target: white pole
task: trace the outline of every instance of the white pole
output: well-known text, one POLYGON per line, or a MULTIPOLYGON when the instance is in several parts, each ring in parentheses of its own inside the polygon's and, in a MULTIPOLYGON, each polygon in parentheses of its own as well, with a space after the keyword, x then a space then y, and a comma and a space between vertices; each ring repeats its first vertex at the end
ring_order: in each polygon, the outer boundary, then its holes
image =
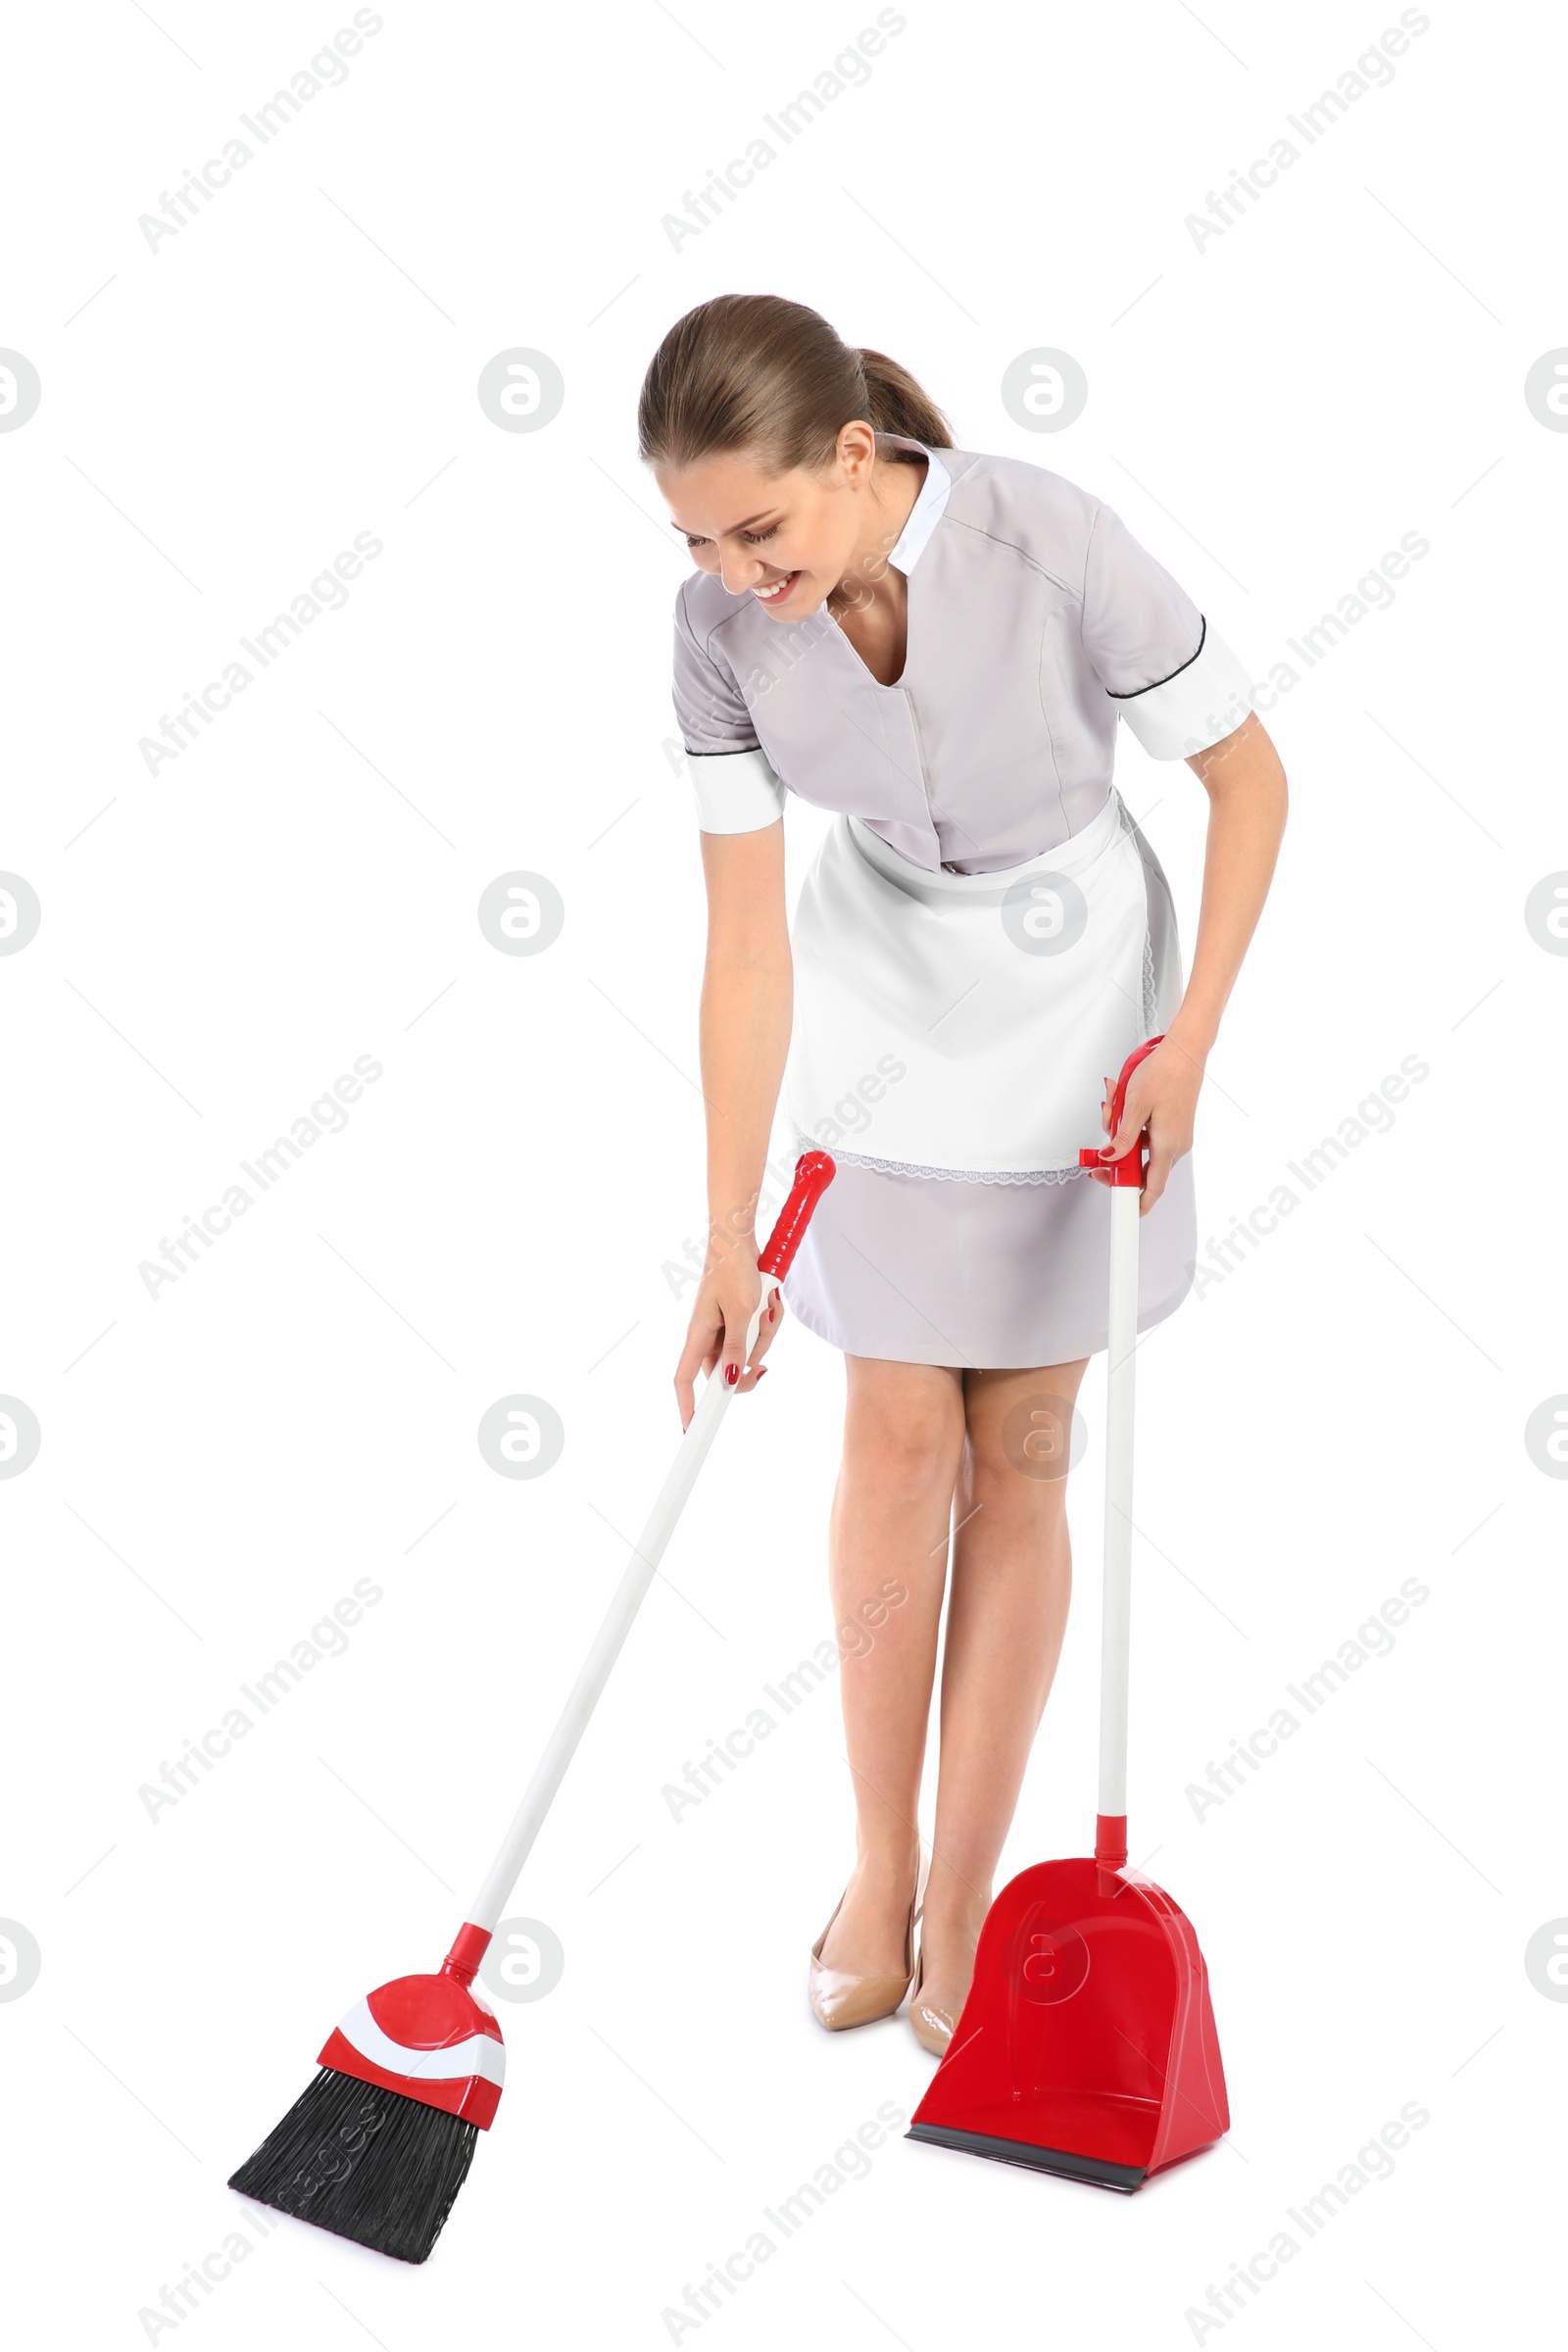
POLYGON ((1112 1187, 1106 1409, 1099 1814, 1124 1818, 1126 1809, 1135 1372, 1138 1326, 1139 1221, 1143 1193, 1139 1187, 1112 1187))
MULTIPOLYGON (((625 1640, 734 1393, 716 1367, 704 1389, 669 1470, 593 1644, 503 1842, 466 1920, 487 1933, 493 1933, 625 1640)), ((740 1361, 748 1362, 765 1303, 776 1288, 774 1278, 764 1276, 761 1298, 749 1326, 740 1361)))

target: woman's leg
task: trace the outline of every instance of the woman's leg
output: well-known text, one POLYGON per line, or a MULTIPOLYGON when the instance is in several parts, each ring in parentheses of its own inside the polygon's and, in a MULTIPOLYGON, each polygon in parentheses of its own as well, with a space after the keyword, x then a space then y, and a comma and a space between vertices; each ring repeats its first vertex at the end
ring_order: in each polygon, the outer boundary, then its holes
POLYGON ((857 1865, 821 1955, 824 1965, 850 1974, 898 1973, 904 1965, 905 1931, 919 1863, 918 1802, 947 1563, 953 1498, 964 1444, 963 1375, 953 1369, 847 1356, 846 1436, 830 1529, 830 1582, 840 1651, 843 1715, 857 1808, 857 1865))
POLYGON ((1072 1407, 1088 1359, 1027 1371, 969 1372, 964 1375, 966 1437, 957 1486, 957 1521, 942 1677, 939 1776, 931 1866, 923 1907, 921 2002, 956 2019, 966 1996, 979 1931, 992 1898, 994 1874, 1012 1817, 1034 1736, 1053 1682, 1066 1624, 1072 1573, 1065 1497, 1072 1407))

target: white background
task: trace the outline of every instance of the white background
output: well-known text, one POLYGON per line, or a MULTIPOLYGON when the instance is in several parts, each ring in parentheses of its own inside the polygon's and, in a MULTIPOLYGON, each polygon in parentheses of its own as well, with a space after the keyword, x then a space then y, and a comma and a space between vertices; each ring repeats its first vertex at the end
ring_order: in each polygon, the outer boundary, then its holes
MULTIPOLYGON (((1560 29, 1540 10, 1437 7, 1403 58, 1238 221, 1199 250, 1185 221, 1384 32, 1397 10, 1138 0, 1112 11, 912 4, 881 57, 717 221, 674 251, 661 221, 873 21, 874 9, 386 7, 353 65, 156 253, 137 224, 351 18, 295 0, 261 11, 99 4, 12 25, 3 161, 9 255, 0 337, 40 371, 38 414, 1 443, 7 667, 1 863, 39 894, 38 936, 0 964, 8 1136, 0 1388, 38 1416, 38 1458, 3 1483, 7 1831, 0 1912, 38 1939, 38 1982, 0 2007, 9 2323, 22 2342, 417 2348, 463 2342, 946 2347, 957 2341, 1463 2347, 1519 2333, 1546 2278, 1567 2012, 1526 1976, 1528 1938, 1568 1910, 1559 1809, 1562 1486, 1526 1456, 1526 1416, 1568 1387, 1558 1193, 1562 959, 1526 932, 1527 892, 1567 863, 1559 736, 1564 438, 1526 409, 1526 369, 1561 344, 1560 29), (438 1965, 592 1632, 678 1432, 668 1382, 686 1314, 666 1272, 705 1214, 694 1038, 703 908, 690 790, 669 760, 669 609, 685 559, 634 450, 640 374, 676 316, 726 289, 787 292, 914 368, 969 446, 1051 466, 1111 503, 1259 676, 1408 531, 1431 552, 1270 713, 1295 801, 1279 881, 1213 1059, 1199 1141, 1200 1233, 1219 1238, 1408 1055, 1431 1075, 1275 1233, 1142 1349, 1132 1843, 1194 1919, 1207 1955, 1234 2113, 1229 2142, 1126 2199, 892 2139, 720 2309, 682 2334, 662 2315, 886 2102, 907 2113, 931 2074, 904 2020, 830 2038, 806 2010, 805 1962, 852 1856, 836 1692, 817 1690, 723 1788, 675 1823, 660 1791, 829 1632, 823 1548, 843 1376, 827 1347, 787 1328, 766 1388, 737 1405, 514 1904, 564 1940, 559 1989, 503 2010, 512 2082, 433 2260, 415 2272, 291 2222, 261 2234, 224 2178, 304 2086, 331 2021, 384 1977, 438 1965), (136 747, 363 531, 383 543, 350 593, 155 777, 136 747), (137 1269, 363 1054, 383 1066, 351 1114, 156 1300, 137 1269), (1186 1791, 1410 1576, 1430 1597, 1253 1780, 1199 1819, 1186 1791), (137 1792, 366 1576, 382 1591, 348 1642, 154 1821, 137 1792), (1431 2121, 1247 2306, 1204 2333, 1188 2315, 1409 2101, 1431 2121), (999 397, 1007 363, 1041 345, 1081 361, 1090 405, 1063 434, 1021 429, 999 397), (498 955, 475 920, 481 890, 519 867, 556 883, 566 924, 545 955, 498 955), (567 392, 548 429, 501 432, 476 401, 480 368, 514 345, 550 354, 567 392), (480 1413, 514 1392, 553 1402, 566 1443, 548 1476, 501 1479, 475 1444, 480 1413), (240 2227, 255 2250, 163 2333, 139 2315, 240 2227)), ((1004 1868, 1086 1848, 1093 1799, 1101 1366, 1073 1499, 1081 1597, 1004 1868)), ((1123 731, 1118 773, 1195 928, 1204 803, 1186 766, 1152 764, 1123 731)), ((792 883, 821 820, 789 812, 792 883)))

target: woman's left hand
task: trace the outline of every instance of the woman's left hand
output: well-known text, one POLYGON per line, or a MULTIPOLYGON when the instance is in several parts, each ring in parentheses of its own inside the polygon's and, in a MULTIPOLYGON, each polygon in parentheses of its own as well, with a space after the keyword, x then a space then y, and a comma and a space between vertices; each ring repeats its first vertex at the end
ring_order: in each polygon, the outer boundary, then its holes
MULTIPOLYGON (((1121 1126, 1102 1149, 1102 1157, 1119 1159, 1137 1148, 1140 1131, 1148 1124, 1151 1150, 1140 1213, 1146 1215, 1161 1195, 1174 1162, 1192 1149, 1198 1099, 1204 1073, 1204 1060, 1170 1035, 1139 1064, 1128 1084, 1121 1126)), ((1115 1081, 1107 1077, 1101 1121, 1107 1134, 1115 1081)))

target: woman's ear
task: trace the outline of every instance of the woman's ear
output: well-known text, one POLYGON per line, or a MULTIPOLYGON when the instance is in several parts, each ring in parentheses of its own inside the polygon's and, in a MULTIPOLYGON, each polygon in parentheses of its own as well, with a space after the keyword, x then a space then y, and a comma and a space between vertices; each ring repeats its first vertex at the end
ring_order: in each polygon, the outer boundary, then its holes
POLYGON ((839 466, 850 488, 862 489, 870 479, 876 456, 876 436, 873 428, 864 419, 855 419, 841 427, 837 438, 836 451, 839 466))

